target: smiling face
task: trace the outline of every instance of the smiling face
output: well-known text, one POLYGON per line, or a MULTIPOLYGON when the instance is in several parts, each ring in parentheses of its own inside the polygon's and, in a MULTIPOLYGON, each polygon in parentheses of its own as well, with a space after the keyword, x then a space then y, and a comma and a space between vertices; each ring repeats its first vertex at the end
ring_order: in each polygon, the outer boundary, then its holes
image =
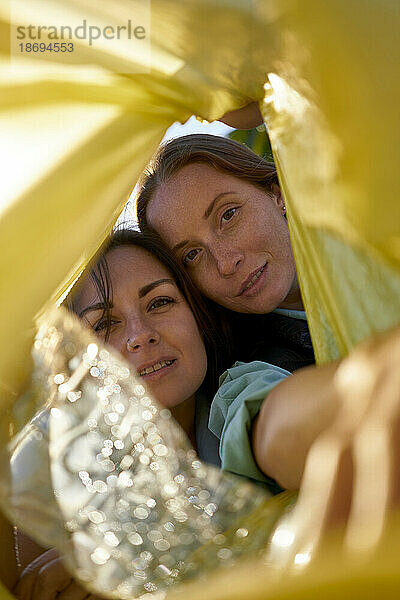
MULTIPOLYGON (((206 352, 195 319, 185 299, 168 270, 155 258, 143 248, 131 246, 121 246, 105 254, 112 287, 112 295, 110 307, 111 327, 107 343, 120 352, 138 373, 148 389, 152 391, 157 401, 164 406, 171 409, 187 401, 191 401, 204 379, 207 367, 206 352)), ((104 317, 104 300, 100 296, 90 276, 85 278, 74 297, 74 308, 78 315, 90 325, 99 337, 104 339, 108 321, 104 317)))
POLYGON ((301 309, 302 305, 287 223, 284 217, 284 202, 277 185, 270 194, 246 181, 219 171, 207 165, 198 163, 185 166, 167 182, 160 185, 149 203, 147 210, 147 221, 164 239, 173 250, 178 259, 188 270, 195 283, 204 294, 216 302, 236 312, 251 313, 267 313, 278 307, 284 308, 301 309))

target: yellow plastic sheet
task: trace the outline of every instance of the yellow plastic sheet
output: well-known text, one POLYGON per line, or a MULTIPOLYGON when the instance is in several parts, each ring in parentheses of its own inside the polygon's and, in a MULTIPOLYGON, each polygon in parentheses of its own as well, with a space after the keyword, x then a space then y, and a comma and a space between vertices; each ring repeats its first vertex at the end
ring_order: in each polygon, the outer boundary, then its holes
MULTIPOLYGON (((194 113, 211 120, 231 109, 244 104, 252 97, 262 98, 265 66, 257 55, 253 57, 250 72, 248 59, 262 43, 265 28, 255 19, 251 7, 220 6, 207 2, 176 3, 156 1, 151 4, 152 32, 152 70, 150 74, 119 75, 104 67, 106 57, 100 52, 92 57, 94 65, 81 68, 44 64, 28 53, 21 59, 23 73, 10 69, 7 35, 1 38, 3 57, 2 71, 1 120, 5 174, 1 203, 0 250, 1 306, 3 343, 0 359, 0 381, 5 388, 15 389, 23 377, 26 359, 32 339, 33 317, 51 297, 56 297, 76 270, 93 254, 110 228, 139 175, 169 125, 177 119, 184 120, 194 113), (232 26, 236 32, 234 49, 221 40, 227 51, 213 58, 209 53, 208 39, 219 40, 221 30, 229 37, 232 26), (227 60, 233 61, 232 68, 226 73, 227 60)), ((113 12, 120 11, 122 22, 127 11, 134 15, 140 1, 113 3, 113 12)), ((107 21, 109 2, 96 3, 97 19, 107 21)), ((44 20, 53 3, 43 0, 37 3, 44 20)), ((7 30, 8 8, 1 5, 1 13, 7 30)), ((64 10, 77 5, 69 0, 60 3, 64 10)), ((87 5, 82 3, 80 10, 84 19, 87 5)))
MULTIPOLYGON (((32 318, 93 253, 109 229, 135 181, 168 125, 193 113, 210 120, 253 99, 260 99, 269 129, 289 209, 293 243, 318 361, 325 361, 346 353, 352 345, 372 332, 389 327, 399 321, 399 204, 394 193, 398 186, 397 107, 400 93, 396 69, 398 54, 395 31, 398 7, 395 2, 344 3, 329 7, 316 2, 290 2, 216 3, 196 0, 184 4, 159 0, 151 4, 151 34, 152 68, 150 74, 113 74, 114 65, 100 52, 91 59, 97 64, 77 70, 61 64, 50 74, 49 67, 29 57, 24 75, 8 68, 7 36, 3 36, 2 123, 6 171, 2 188, 0 269, 2 285, 1 314, 5 316, 2 331, 0 382, 9 389, 16 386, 32 337, 32 318), (36 273, 31 282, 25 273, 36 273)), ((97 18, 106 20, 108 3, 96 3, 97 18)), ((115 7, 125 17, 127 8, 121 1, 115 7)), ((46 14, 47 1, 41 0, 37 6, 46 14)), ((9 15, 2 9, 5 24, 9 15)), ((135 2, 128 6, 134 14, 135 2)), ((73 2, 61 3, 67 9, 73 2)))
MULTIPOLYGON (((253 99, 261 100, 267 92, 263 106, 291 216, 292 237, 318 360, 325 361, 346 352, 354 343, 374 330, 386 328, 399 320, 399 207, 395 193, 398 188, 398 99, 396 24, 397 2, 340 2, 334 4, 261 1, 252 3, 192 1, 181 3, 157 0, 151 3, 151 73, 122 75, 112 72, 116 65, 101 52, 92 56, 93 65, 79 69, 60 64, 50 67, 25 54, 23 73, 9 70, 8 35, 2 36, 2 111, 1 124, 5 173, 2 187, 0 253, 2 335, 0 381, 8 389, 17 387, 32 338, 32 316, 61 290, 74 271, 92 255, 110 227, 136 179, 170 122, 196 114, 210 120, 253 99), (368 280, 369 288, 360 304, 360 288, 368 280)), ((135 2, 118 2, 112 10, 122 17, 135 13, 135 2)), ((102 1, 94 9, 99 20, 107 18, 108 2, 102 1)), ((3 30, 6 34, 12 1, 9 7, 2 5, 3 30)), ((51 3, 41 0, 36 4, 44 19, 51 3)), ((134 71, 137 58, 128 56, 129 70, 134 71)), ((77 4, 67 0, 61 3, 64 11, 77 4)), ((87 5, 79 8, 84 19, 87 5)))
POLYGON ((400 53, 396 33, 399 23, 399 4, 395 2, 353 2, 324 3, 313 1, 288 3, 279 20, 281 37, 281 62, 269 76, 263 108, 290 213, 291 236, 317 358, 321 363, 346 354, 352 346, 373 332, 387 329, 400 319, 400 205, 398 201, 399 179, 399 113, 400 87, 397 75, 400 53))
MULTIPOLYGON (((89 260, 111 227, 138 176, 171 122, 196 114, 210 120, 254 100, 261 101, 286 198, 294 249, 317 358, 321 362, 346 354, 356 342, 377 330, 386 329, 400 321, 400 282, 399 125, 400 85, 398 75, 399 53, 399 3, 394 0, 343 0, 333 3, 310 0, 256 0, 252 2, 191 0, 153 0, 151 6, 152 69, 149 73, 131 74, 140 58, 127 55, 122 63, 130 74, 119 75, 115 59, 98 52, 81 71, 61 64, 51 69, 32 56, 24 57, 25 72, 9 70, 9 40, 10 6, 1 4, 1 119, 2 178, 0 212, 0 382, 4 409, 19 391, 29 370, 29 353, 34 331, 34 318, 67 287, 77 271, 89 260)), ((83 16, 90 5, 100 22, 105 22, 111 2, 81 3, 65 0, 59 4, 66 11, 73 5, 83 16)), ((121 0, 112 4, 114 15, 134 14, 140 0, 121 0)), ((383 569, 380 574, 388 598, 399 582, 392 571, 389 579, 383 569)), ((37 12, 45 17, 53 1, 37 0, 37 12)))

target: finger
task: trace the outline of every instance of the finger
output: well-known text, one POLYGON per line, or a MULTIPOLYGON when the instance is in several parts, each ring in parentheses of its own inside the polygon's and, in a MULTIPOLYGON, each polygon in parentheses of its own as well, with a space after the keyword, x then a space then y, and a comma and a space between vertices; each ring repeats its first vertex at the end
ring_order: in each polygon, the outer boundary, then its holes
POLYGON ((70 583, 72 579, 70 574, 66 570, 59 557, 53 561, 43 566, 36 577, 33 589, 32 600, 54 600, 59 592, 65 589, 70 583))
POLYGON ((59 556, 56 549, 52 548, 42 553, 26 566, 22 573, 21 578, 32 573, 38 572, 46 563, 55 559, 59 556))
POLYGON ((364 427, 357 435, 354 441, 354 464, 355 479, 352 503, 345 541, 346 547, 351 551, 366 553, 372 550, 380 538, 384 526, 389 497, 391 463, 390 450, 390 436, 387 428, 377 426, 371 427, 364 427))
POLYGON ((351 509, 354 480, 354 470, 352 449, 348 446, 343 450, 338 462, 335 484, 333 487, 324 527, 327 530, 338 525, 347 523, 351 509))
MULTIPOLYGON (((288 568, 308 562, 316 551, 323 535, 332 525, 337 523, 348 514, 352 496, 352 471, 348 453, 349 443, 368 409, 368 399, 365 391, 371 389, 372 383, 364 377, 364 386, 358 385, 360 371, 364 372, 364 361, 357 357, 357 360, 346 361, 338 368, 333 385, 340 401, 340 408, 333 423, 314 443, 309 452, 298 501, 289 520, 289 529, 286 533, 287 540, 292 541, 279 552, 288 568)), ((279 542, 279 530, 277 538, 279 542)))
POLYGON ((16 596, 21 600, 30 600, 32 595, 33 590, 37 576, 41 569, 47 564, 58 558, 58 555, 55 549, 50 549, 42 554, 34 560, 24 569, 16 586, 13 591, 16 596))
POLYGON ((384 528, 388 511, 391 507, 393 492, 394 461, 396 453, 392 446, 394 429, 398 421, 400 410, 400 371, 392 372, 382 368, 373 393, 374 397, 354 439, 355 480, 353 501, 346 538, 346 544, 348 548, 366 553, 372 551, 382 535, 384 528))
POLYGON ((335 486, 337 474, 344 443, 341 438, 329 432, 320 436, 313 445, 309 453, 298 500, 294 509, 290 515, 279 523, 271 539, 269 559, 276 567, 297 568, 308 563, 318 547, 319 541, 323 533, 326 518, 335 486))
MULTIPOLYGON (((391 505, 394 507, 398 507, 400 500, 400 415, 398 415, 393 425, 392 438, 392 469, 391 478, 392 482, 391 489, 391 505)), ((400 404, 400 397, 399 402, 400 404)))

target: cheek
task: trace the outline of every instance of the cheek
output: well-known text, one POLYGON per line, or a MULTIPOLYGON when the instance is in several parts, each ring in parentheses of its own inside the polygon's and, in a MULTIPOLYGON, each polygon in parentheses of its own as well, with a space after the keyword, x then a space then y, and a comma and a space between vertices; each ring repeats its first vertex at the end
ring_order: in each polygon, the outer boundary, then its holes
POLYGON ((204 269, 203 273, 197 275, 197 279, 192 278, 196 286, 200 291, 205 296, 218 304, 222 304, 224 302, 225 298, 234 295, 236 289, 233 283, 221 277, 216 269, 209 267, 208 269, 204 269))
POLYGON ((114 339, 110 339, 107 341, 107 345, 111 347, 118 352, 123 355, 127 354, 126 353, 126 341, 128 340, 125 340, 125 345, 119 338, 118 340, 114 339))
POLYGON ((111 331, 107 342, 105 342, 104 335, 102 340, 106 345, 110 346, 122 354, 124 354, 126 350, 126 346, 127 338, 125 335, 125 331, 122 329, 115 331, 111 331))
POLYGON ((226 280, 220 277, 217 270, 210 261, 204 260, 201 265, 192 269, 189 272, 191 280, 201 293, 210 299, 218 302, 219 297, 223 292, 226 287, 226 280))

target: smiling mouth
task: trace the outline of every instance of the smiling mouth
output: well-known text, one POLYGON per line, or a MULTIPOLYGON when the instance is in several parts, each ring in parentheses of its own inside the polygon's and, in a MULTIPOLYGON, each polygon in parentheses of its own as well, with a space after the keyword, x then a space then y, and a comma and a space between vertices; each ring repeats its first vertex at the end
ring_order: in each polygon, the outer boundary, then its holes
POLYGON ((261 267, 250 279, 247 284, 243 287, 239 294, 240 295, 244 294, 247 291, 253 287, 253 286, 258 280, 261 276, 265 269, 267 265, 267 263, 261 267))
POLYGON ((159 371, 161 370, 169 367, 176 362, 176 358, 171 360, 162 360, 158 362, 153 365, 143 369, 140 371, 138 371, 138 375, 142 377, 159 371))

